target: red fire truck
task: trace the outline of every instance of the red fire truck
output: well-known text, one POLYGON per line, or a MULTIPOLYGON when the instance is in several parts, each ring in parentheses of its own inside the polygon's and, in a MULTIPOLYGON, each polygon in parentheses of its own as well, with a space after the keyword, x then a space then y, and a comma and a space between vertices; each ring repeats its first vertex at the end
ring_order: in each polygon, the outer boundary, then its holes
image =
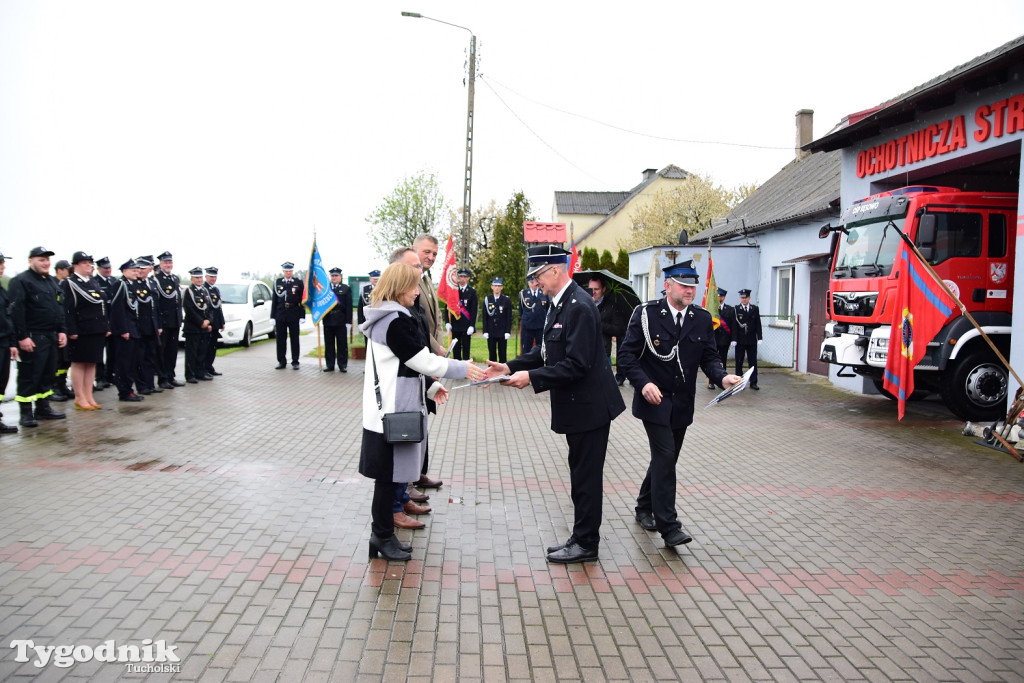
MULTIPOLYGON (((859 375, 870 378, 883 395, 882 378, 887 358, 890 327, 896 315, 896 278, 892 270, 901 240, 893 225, 904 231, 1004 355, 1009 356, 1013 294, 1015 236, 1012 230, 1017 212, 1017 194, 967 192, 948 187, 914 186, 883 192, 854 203, 844 211, 838 226, 824 225, 818 237, 832 237, 830 284, 827 300, 829 320, 819 356, 822 361, 839 366, 839 376, 859 375)), ((964 420, 986 421, 1005 417, 1009 373, 970 321, 955 308, 915 370, 913 400, 937 391, 951 411, 964 420)))

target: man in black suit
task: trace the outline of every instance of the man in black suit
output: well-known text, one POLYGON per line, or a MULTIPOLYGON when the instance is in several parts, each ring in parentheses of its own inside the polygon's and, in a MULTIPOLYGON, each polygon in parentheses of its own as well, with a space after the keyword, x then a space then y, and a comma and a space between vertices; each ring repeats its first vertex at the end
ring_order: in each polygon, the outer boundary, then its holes
POLYGON ((459 300, 461 311, 457 317, 451 310, 445 310, 446 328, 451 333, 457 342, 452 352, 452 358, 459 360, 469 360, 471 339, 475 329, 478 306, 478 296, 475 289, 468 284, 472 273, 467 269, 460 269, 458 273, 459 291, 459 300))
POLYGON ((751 290, 742 288, 739 292, 740 304, 733 308, 733 319, 736 323, 733 327, 733 342, 735 346, 735 371, 738 376, 743 374, 743 360, 745 355, 749 367, 754 369, 750 379, 750 389, 759 390, 758 384, 757 361, 757 348, 762 342, 762 326, 758 307, 750 303, 751 290))
POLYGON ((573 281, 568 274, 568 252, 560 247, 544 246, 529 249, 529 274, 533 274, 550 300, 541 345, 505 364, 488 361, 487 377, 511 374, 505 385, 520 388, 532 385, 535 392, 550 391, 552 411, 551 430, 565 435, 569 449, 568 458, 574 514, 573 532, 565 543, 548 548, 547 561, 565 564, 597 559, 600 541, 603 471, 611 420, 624 411, 625 406, 603 349, 600 316, 591 295, 573 281))
POLYGON ((352 319, 352 294, 349 286, 341 281, 342 270, 337 267, 329 269, 330 284, 338 303, 323 317, 322 322, 325 338, 325 372, 334 372, 336 362, 340 372, 347 373, 348 357, 347 331, 352 319))
POLYGON ((293 276, 294 266, 293 262, 284 262, 282 266, 283 276, 275 281, 274 294, 271 309, 271 316, 275 321, 278 364, 275 369, 282 369, 286 367, 286 353, 290 336, 291 364, 294 369, 299 369, 300 342, 299 337, 300 323, 305 317, 305 308, 303 304, 304 283, 293 276))
POLYGON ((699 368, 717 385, 727 388, 740 381, 740 377, 727 374, 719 357, 710 313, 693 302, 699 278, 691 260, 664 268, 666 297, 637 306, 629 322, 618 360, 634 391, 632 410, 634 416, 643 420, 651 451, 650 465, 637 497, 636 518, 645 530, 660 532, 667 546, 676 546, 691 542, 692 538, 681 526, 675 509, 676 465, 687 427, 692 423, 699 368))

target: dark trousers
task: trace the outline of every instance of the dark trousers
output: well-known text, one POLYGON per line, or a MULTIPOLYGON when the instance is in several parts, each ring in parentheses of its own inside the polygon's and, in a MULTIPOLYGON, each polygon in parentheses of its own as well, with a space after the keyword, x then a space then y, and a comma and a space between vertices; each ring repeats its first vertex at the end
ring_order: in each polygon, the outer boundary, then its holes
POLYGON ((339 369, 347 369, 348 353, 346 326, 326 326, 323 327, 326 345, 324 355, 327 368, 334 368, 336 362, 339 369))
POLYGON ((371 504, 371 530, 379 538, 388 538, 394 534, 394 527, 393 506, 395 498, 395 483, 384 480, 375 480, 373 496, 371 504))
POLYGON ((649 468, 640 488, 636 508, 636 512, 651 512, 654 516, 658 531, 663 534, 682 528, 675 509, 676 479, 676 465, 687 428, 676 429, 644 420, 643 424, 648 436, 651 454, 649 468))
POLYGON ((574 507, 574 522, 572 535, 581 547, 588 549, 598 549, 600 542, 600 528, 602 517, 603 487, 603 470, 610 427, 610 422, 597 429, 565 435, 569 449, 568 462, 570 470, 571 496, 574 507))
POLYGON ((160 381, 169 381, 175 379, 175 369, 178 351, 178 328, 170 329, 165 328, 160 336, 162 346, 160 349, 160 361, 158 366, 160 381))
POLYGON ((617 382, 624 382, 626 378, 625 374, 620 369, 618 362, 620 355, 621 346, 624 339, 624 332, 623 334, 615 338, 616 355, 615 376, 617 382))
POLYGON ((757 346, 755 342, 754 344, 738 344, 735 348, 735 375, 743 375, 743 360, 745 355, 749 367, 755 368, 750 379, 750 385, 757 386, 757 346))
POLYGON ((207 374, 205 370, 205 355, 210 333, 191 332, 186 334, 185 351, 185 366, 184 370, 186 380, 191 379, 197 379, 207 374))
POLYGON ((33 352, 19 351, 19 355, 16 402, 28 402, 49 397, 52 391, 57 364, 58 348, 57 333, 32 331, 28 334, 36 346, 33 352))
MULTIPOLYGON (((10 372, 11 362, 9 354, 9 347, 0 347, 0 375, 0 401, 2 399, 10 379, 10 372)), ((0 411, 0 418, 2 418, 2 411, 0 411)))
POLYGON ((503 335, 499 334, 488 338, 488 349, 489 359, 494 362, 506 363, 507 357, 507 340, 505 340, 503 335))
POLYGON ((138 344, 138 338, 125 339, 119 335, 113 335, 115 342, 115 371, 114 383, 117 387, 119 398, 125 398, 133 393, 134 374, 137 368, 138 344))
POLYGON ((534 346, 540 346, 542 342, 543 328, 524 328, 521 329, 521 344, 520 355, 528 353, 534 346))
POLYGON ((286 359, 287 341, 286 337, 290 335, 291 341, 291 352, 292 362, 298 362, 299 356, 299 320, 284 322, 276 322, 276 328, 277 350, 277 358, 279 363, 285 363, 286 359))
POLYGON ((211 373, 214 369, 214 363, 216 358, 217 342, 221 337, 220 331, 214 330, 209 336, 205 350, 203 369, 203 373, 211 373))
POLYGON ((455 338, 456 342, 452 352, 452 358, 458 360, 470 360, 470 350, 471 336, 464 332, 460 333, 456 333, 453 329, 453 337, 455 338))
POLYGON ((154 378, 157 373, 157 366, 159 351, 159 341, 156 334, 144 335, 139 338, 137 345, 137 366, 135 380, 137 391, 153 390, 154 386, 154 378))

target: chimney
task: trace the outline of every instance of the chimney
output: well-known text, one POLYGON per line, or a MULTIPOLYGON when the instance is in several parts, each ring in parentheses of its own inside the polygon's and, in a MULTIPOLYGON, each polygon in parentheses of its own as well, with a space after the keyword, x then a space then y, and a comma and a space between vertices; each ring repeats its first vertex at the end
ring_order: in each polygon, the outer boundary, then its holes
POLYGON ((805 145, 811 142, 813 138, 813 110, 807 109, 801 109, 796 112, 796 139, 795 156, 796 160, 803 159, 811 153, 800 149, 805 145))
POLYGON ((652 179, 656 177, 659 169, 652 169, 650 168, 643 171, 643 181, 647 181, 652 179))

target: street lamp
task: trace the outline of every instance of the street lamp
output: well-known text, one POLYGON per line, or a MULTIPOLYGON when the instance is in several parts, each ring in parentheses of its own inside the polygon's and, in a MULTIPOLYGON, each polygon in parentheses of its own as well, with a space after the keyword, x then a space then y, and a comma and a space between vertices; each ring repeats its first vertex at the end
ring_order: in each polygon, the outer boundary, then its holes
POLYGON ((463 221, 461 234, 462 250, 462 256, 461 260, 464 267, 468 266, 469 260, 470 226, 473 139, 474 105, 476 66, 476 37, 469 28, 429 17, 418 13, 402 11, 401 15, 405 17, 425 19, 464 30, 470 33, 470 43, 468 77, 468 96, 465 171, 463 221))

